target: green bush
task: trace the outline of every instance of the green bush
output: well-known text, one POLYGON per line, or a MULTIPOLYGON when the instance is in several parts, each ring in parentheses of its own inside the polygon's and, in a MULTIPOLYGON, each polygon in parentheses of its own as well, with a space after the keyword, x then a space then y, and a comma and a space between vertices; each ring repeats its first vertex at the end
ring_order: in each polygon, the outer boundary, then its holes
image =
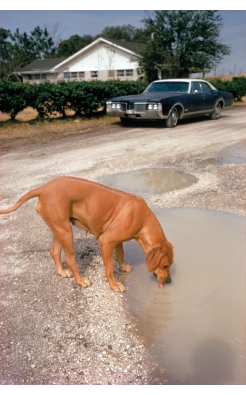
POLYGON ((112 80, 108 81, 94 81, 70 82, 60 81, 55 84, 48 82, 37 84, 24 85, 6 81, 0 82, 0 111, 10 114, 13 119, 19 111, 27 107, 31 107, 37 110, 39 119, 49 118, 52 115, 61 114, 65 118, 67 110, 73 110, 77 116, 88 115, 97 112, 105 112, 106 106, 106 101, 113 97, 124 95, 128 95, 141 93, 147 86, 147 83, 142 81, 127 81, 112 80))
POLYGON ((26 87, 21 83, 16 83, 6 80, 0 81, 0 112, 6 113, 10 115, 12 120, 14 120, 17 114, 28 106, 27 104, 26 87))
POLYGON ((233 93, 234 99, 241 101, 242 97, 246 95, 246 77, 242 76, 240 77, 234 77, 230 80, 223 80, 219 78, 211 79, 210 81, 216 88, 216 89, 225 91, 233 93))
POLYGON ((233 77, 231 81, 230 82, 230 92, 233 94, 234 98, 240 101, 244 95, 245 97, 246 95, 246 77, 233 77))
POLYGON ((27 91, 27 100, 28 106, 32 107, 33 109, 37 110, 38 114, 38 118, 41 120, 48 117, 53 113, 52 109, 53 99, 53 88, 52 83, 49 82, 45 82, 41 84, 33 84, 29 85, 26 87, 27 91))

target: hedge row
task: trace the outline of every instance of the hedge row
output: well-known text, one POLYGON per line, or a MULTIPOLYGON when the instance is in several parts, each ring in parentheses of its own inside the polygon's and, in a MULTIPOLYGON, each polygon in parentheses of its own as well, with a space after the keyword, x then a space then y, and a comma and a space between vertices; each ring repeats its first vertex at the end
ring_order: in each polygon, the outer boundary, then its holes
POLYGON ((62 81, 55 83, 46 82, 39 84, 25 85, 8 81, 0 81, 0 111, 9 114, 13 120, 19 112, 28 107, 31 107, 37 110, 40 119, 48 118, 52 115, 60 114, 65 118, 67 111, 72 110, 79 116, 85 114, 89 114, 103 108, 105 111, 106 102, 109 98, 122 95, 139 94, 147 87, 147 83, 143 81, 128 81, 110 80, 112 81, 68 82, 62 81))
MULTIPOLYGON (((31 107, 37 110, 40 119, 48 118, 52 115, 61 114, 64 118, 69 110, 73 110, 77 116, 88 114, 88 115, 105 108, 106 102, 109 98, 122 95, 139 94, 147 87, 147 83, 143 81, 128 81, 110 80, 112 81, 69 82, 61 81, 55 84, 48 82, 37 84, 25 85, 8 81, 0 81, 0 111, 9 114, 13 120, 18 113, 28 107, 31 107)), ((234 77, 230 80, 222 80, 218 78, 210 79, 210 81, 217 89, 227 91, 232 93, 235 99, 239 100, 246 95, 246 77, 234 77)))

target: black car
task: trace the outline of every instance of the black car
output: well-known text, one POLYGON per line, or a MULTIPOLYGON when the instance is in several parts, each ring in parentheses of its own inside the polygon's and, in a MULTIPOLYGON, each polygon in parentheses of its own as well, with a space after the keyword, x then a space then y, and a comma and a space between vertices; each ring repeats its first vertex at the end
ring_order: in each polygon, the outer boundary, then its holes
POLYGON ((215 120, 220 118, 221 110, 232 106, 234 101, 232 93, 217 90, 213 85, 206 81, 198 79, 168 79, 166 80, 158 80, 151 83, 142 94, 125 96, 114 97, 107 101, 106 106, 107 114, 111 116, 119 116, 121 120, 122 124, 126 124, 129 119, 147 119, 152 120, 161 119, 165 120, 166 126, 171 128, 176 126, 179 119, 205 115, 209 115, 211 119, 215 120))

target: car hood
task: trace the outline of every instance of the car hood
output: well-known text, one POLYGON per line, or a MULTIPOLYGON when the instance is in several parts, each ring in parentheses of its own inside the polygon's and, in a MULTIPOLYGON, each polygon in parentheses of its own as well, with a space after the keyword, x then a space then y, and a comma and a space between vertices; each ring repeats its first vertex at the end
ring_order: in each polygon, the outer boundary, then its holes
POLYGON ((175 96, 185 95, 188 93, 180 92, 152 92, 150 93, 144 93, 137 95, 130 95, 114 97, 109 100, 110 101, 117 102, 121 101, 122 102, 132 102, 132 101, 136 102, 140 102, 147 101, 145 102, 152 101, 159 101, 162 99, 175 96))

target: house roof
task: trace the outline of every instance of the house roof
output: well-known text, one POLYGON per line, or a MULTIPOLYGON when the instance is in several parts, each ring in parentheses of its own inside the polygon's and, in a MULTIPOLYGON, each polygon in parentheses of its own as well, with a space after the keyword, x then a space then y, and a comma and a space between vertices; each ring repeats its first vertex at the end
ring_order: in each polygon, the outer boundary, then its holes
POLYGON ((63 57, 59 58, 52 58, 42 59, 38 59, 29 64, 25 66, 19 70, 20 72, 33 71, 47 71, 53 68, 58 65, 66 59, 66 57, 63 57))

